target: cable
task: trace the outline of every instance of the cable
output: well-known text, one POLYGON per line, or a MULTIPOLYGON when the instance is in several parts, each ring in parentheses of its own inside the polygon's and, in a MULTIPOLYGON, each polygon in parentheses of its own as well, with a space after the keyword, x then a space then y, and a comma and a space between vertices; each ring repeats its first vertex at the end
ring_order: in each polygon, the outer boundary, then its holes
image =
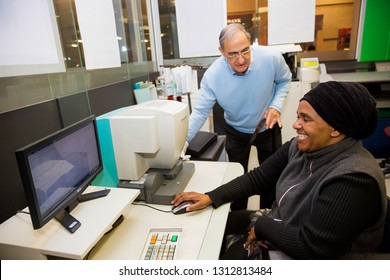
POLYGON ((171 213, 173 211, 169 210, 164 210, 151 206, 147 204, 139 203, 134 203, 134 202, 131 204, 139 206, 143 206, 148 207, 161 212, 167 213, 171 213))

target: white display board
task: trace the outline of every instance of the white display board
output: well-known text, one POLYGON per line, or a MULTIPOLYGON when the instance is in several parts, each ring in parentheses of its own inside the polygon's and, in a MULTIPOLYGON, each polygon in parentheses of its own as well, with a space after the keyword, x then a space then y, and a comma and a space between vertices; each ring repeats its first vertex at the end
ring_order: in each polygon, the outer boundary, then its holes
POLYGON ((47 73, 64 72, 65 67, 55 13, 52 0, 0 0, 0 77, 4 77, 41 74, 47 73))
POLYGON ((282 44, 306 42, 314 42, 315 20, 315 0, 268 0, 268 45, 282 44))
POLYGON ((112 0, 75 0, 77 15, 85 58, 86 68, 88 70, 107 68, 120 67, 121 63, 120 58, 120 53, 116 27, 112 0))
POLYGON ((180 58, 212 56, 221 55, 218 49, 219 45, 218 39, 221 30, 227 23, 226 0, 176 0, 176 9, 179 49, 180 58))

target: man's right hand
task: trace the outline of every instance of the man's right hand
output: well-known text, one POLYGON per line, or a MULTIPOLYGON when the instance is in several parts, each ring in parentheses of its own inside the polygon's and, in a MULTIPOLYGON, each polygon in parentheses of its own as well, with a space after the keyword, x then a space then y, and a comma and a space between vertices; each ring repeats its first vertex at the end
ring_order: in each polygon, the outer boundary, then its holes
POLYGON ((190 155, 186 155, 186 151, 189 145, 190 144, 186 141, 180 156, 180 159, 184 161, 185 160, 189 160, 191 156, 190 155))

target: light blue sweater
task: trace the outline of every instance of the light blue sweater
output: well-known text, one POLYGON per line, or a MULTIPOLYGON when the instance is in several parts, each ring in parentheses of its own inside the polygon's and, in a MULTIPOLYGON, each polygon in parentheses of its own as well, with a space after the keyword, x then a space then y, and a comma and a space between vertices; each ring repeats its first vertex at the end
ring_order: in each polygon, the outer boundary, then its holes
POLYGON ((190 117, 187 138, 189 143, 194 137, 212 111, 213 106, 217 102, 224 110, 224 116, 227 123, 238 131, 249 134, 253 132, 259 122, 264 116, 265 111, 270 107, 274 108, 280 112, 283 107, 283 102, 289 91, 291 79, 291 73, 281 53, 269 47, 263 46, 251 46, 251 62, 248 71, 243 75, 236 74, 223 56, 219 57, 206 71, 201 82, 199 97, 193 107, 193 111, 190 117))

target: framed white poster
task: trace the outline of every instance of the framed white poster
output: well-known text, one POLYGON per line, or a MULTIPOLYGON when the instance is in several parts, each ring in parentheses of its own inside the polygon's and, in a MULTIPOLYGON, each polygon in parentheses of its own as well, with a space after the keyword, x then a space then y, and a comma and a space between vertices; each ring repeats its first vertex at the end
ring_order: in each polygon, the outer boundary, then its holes
POLYGON ((117 34, 112 0, 75 0, 77 15, 85 58, 86 68, 88 70, 108 68, 120 67, 121 63, 119 46, 117 34))
POLYGON ((314 42, 315 20, 315 0, 268 0, 268 45, 284 44, 306 42, 314 42))
POLYGON ((50 73, 65 72, 65 67, 61 44, 52 0, 0 0, 0 7, 0 77, 4 77, 50 73))
POLYGON ((176 0, 176 9, 179 50, 180 58, 212 56, 221 55, 218 49, 219 45, 218 39, 221 30, 227 23, 226 0, 176 0))

